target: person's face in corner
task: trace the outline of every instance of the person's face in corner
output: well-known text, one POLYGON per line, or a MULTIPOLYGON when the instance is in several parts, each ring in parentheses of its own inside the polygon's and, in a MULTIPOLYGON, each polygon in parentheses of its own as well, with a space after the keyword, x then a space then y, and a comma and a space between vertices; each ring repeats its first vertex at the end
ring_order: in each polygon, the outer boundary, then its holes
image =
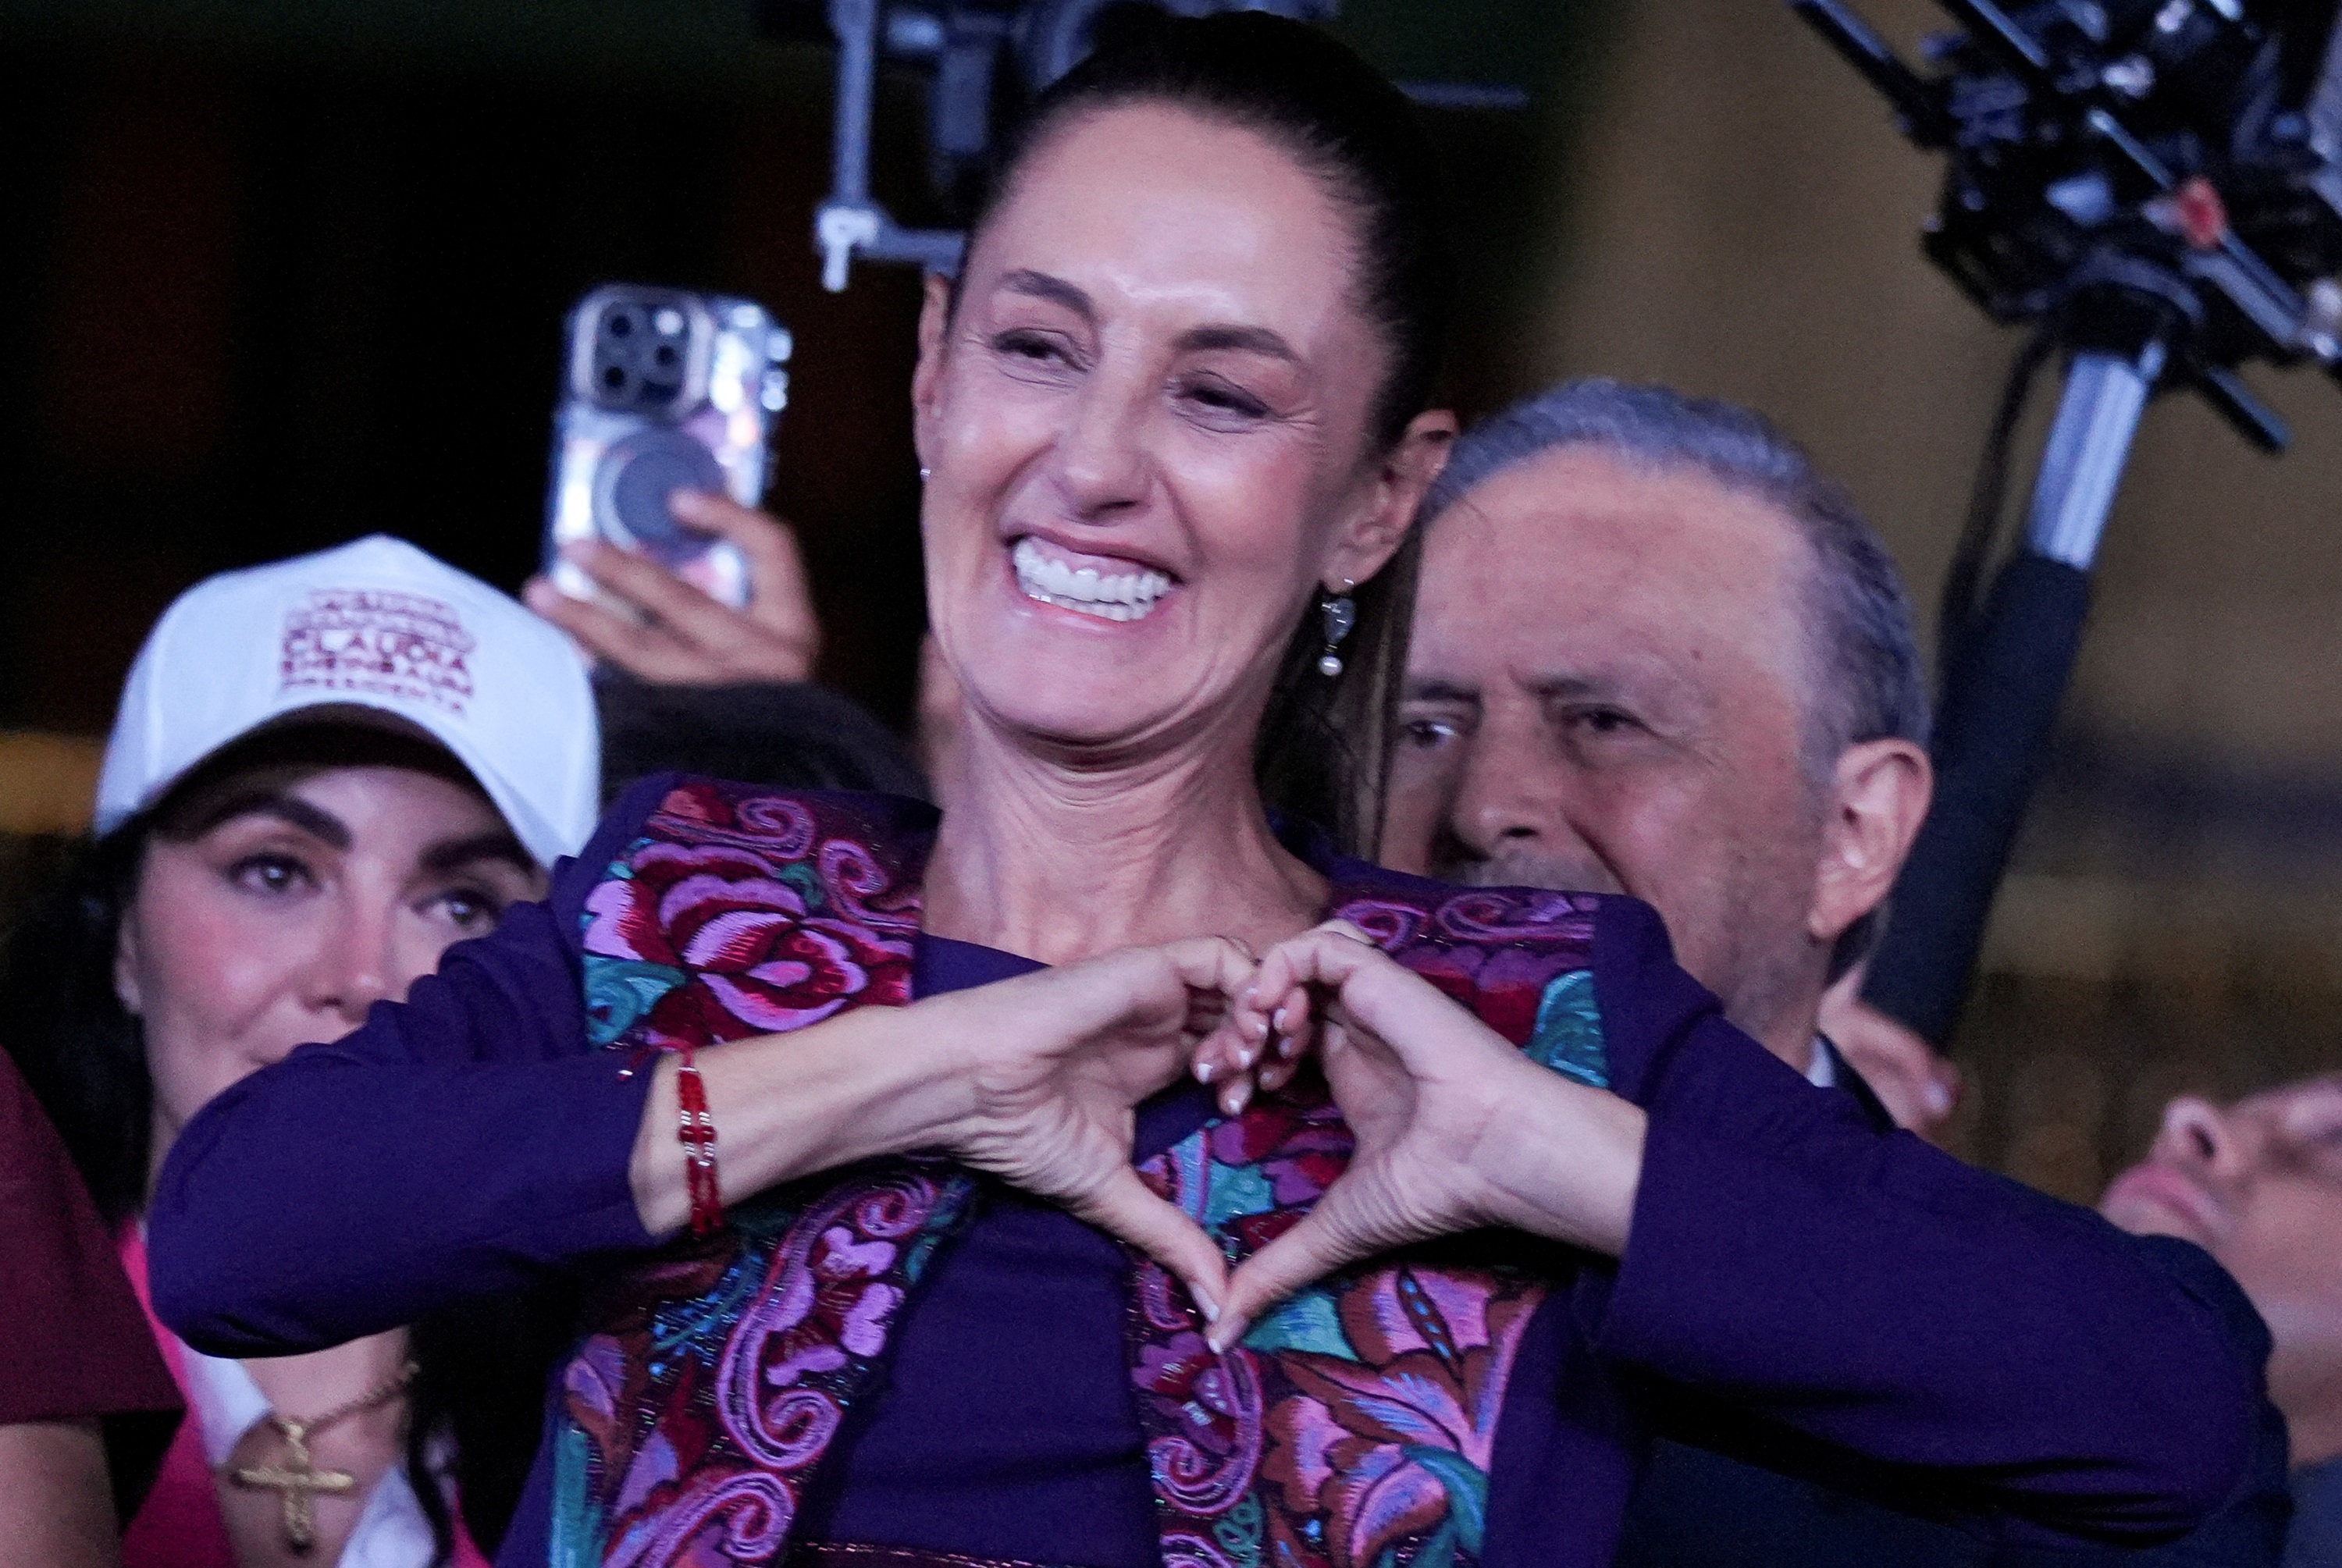
POLYGON ((141 1020, 154 1092, 154 1159, 158 1163, 185 1123, 215 1094, 307 1042, 335 1040, 361 1023, 374 1002, 400 999, 455 941, 487 933, 508 904, 542 894, 545 880, 493 806, 479 792, 449 779, 395 766, 353 766, 303 773, 262 769, 223 785, 188 837, 152 836, 119 934, 115 985, 125 1006, 141 1020))
POLYGON ((974 246, 955 312, 940 282, 931 284, 913 397, 919 454, 931 471, 923 504, 927 587, 938 657, 962 690, 970 737, 989 730, 1023 749, 1129 763, 1205 743, 1244 754, 1289 634, 1320 584, 1370 578, 1397 546, 1453 426, 1446 414, 1424 415, 1394 449, 1375 440, 1370 421, 1391 352, 1355 300, 1353 220, 1316 175, 1262 135, 1155 103, 1090 112, 1055 132, 1027 161, 974 246))
POLYGON ((1504 468, 1439 516, 1427 536, 1384 851, 1388 864, 1454 881, 1633 894, 1660 911, 1686 969, 1722 997, 1735 1021, 1780 1051, 1767 1027, 1810 1003, 1836 933, 1816 918, 1827 798, 1806 769, 1801 698, 1807 678, 1801 604, 1810 554, 1793 524, 1767 504, 1693 473, 1636 470, 1595 450, 1566 446, 1504 468))
POLYGON ((2203 1246, 2230 1272, 2267 1321, 2276 1343, 2268 1372, 2272 1397, 2287 1417, 2297 1466, 2342 1454, 2342 1074, 2304 1081, 2247 1097, 2224 1109, 2194 1096, 2172 1101, 2147 1156, 2110 1183, 2100 1207, 2108 1219, 2127 1231, 2177 1236, 2203 1246))

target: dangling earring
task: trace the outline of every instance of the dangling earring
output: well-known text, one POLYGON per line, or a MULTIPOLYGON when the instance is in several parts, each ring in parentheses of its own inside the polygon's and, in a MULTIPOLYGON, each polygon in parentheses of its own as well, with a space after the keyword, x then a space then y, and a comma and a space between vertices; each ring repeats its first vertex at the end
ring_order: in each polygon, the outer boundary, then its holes
POLYGON ((1320 674, 1329 679, 1337 678, 1346 667, 1338 650, 1356 623, 1356 604, 1348 591, 1356 585, 1353 579, 1344 578, 1339 594, 1328 590, 1321 597, 1319 605, 1326 647, 1316 665, 1320 674))

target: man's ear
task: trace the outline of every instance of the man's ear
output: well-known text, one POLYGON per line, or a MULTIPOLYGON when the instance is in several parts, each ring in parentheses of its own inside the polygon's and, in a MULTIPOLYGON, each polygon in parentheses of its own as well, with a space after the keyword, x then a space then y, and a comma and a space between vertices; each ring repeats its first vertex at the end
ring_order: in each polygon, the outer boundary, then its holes
POLYGON ((117 999, 127 1014, 134 1017, 142 1016, 143 998, 137 977, 140 963, 136 922, 134 912, 125 910, 119 920, 112 972, 113 985, 117 999))
POLYGON ((1357 583, 1371 579, 1403 544, 1425 494, 1444 467, 1459 427, 1452 411, 1441 409, 1417 414, 1396 442, 1378 457, 1372 486, 1343 531, 1323 577, 1331 584, 1346 577, 1357 583))
POLYGON ((914 441, 919 461, 924 467, 933 462, 931 429, 941 389, 951 316, 952 285, 950 279, 931 272, 925 279, 925 294, 917 331, 918 354, 911 385, 914 411, 914 441))
POLYGON ((1909 741, 1890 738, 1857 744, 1841 754, 1835 770, 1807 931, 1817 944, 1828 944, 1887 897, 1925 817, 1932 796, 1932 771, 1926 751, 1909 741))

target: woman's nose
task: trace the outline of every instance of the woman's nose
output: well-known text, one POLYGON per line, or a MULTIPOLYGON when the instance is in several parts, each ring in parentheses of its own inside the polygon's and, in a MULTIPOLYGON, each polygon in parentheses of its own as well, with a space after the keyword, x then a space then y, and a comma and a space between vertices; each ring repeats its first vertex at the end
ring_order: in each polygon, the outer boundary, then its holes
POLYGON ((2176 1164, 2221 1175, 2233 1174, 2243 1163, 2242 1141, 2227 1116, 2217 1107, 2199 1097, 2183 1094, 2167 1104, 2156 1144, 2157 1156, 2176 1164))
POLYGON ((1143 407, 1130 390, 1117 386, 1111 375, 1094 375, 1071 411, 1071 419, 1056 444, 1056 476, 1070 514, 1082 520, 1096 519, 1139 504, 1146 494, 1148 466, 1143 438, 1143 407))
POLYGON ((404 988, 397 982, 393 917, 386 912, 355 910, 344 912, 333 924, 309 978, 308 1004, 315 1010, 335 1014, 353 1027, 363 1023, 374 1003, 395 998, 404 988))

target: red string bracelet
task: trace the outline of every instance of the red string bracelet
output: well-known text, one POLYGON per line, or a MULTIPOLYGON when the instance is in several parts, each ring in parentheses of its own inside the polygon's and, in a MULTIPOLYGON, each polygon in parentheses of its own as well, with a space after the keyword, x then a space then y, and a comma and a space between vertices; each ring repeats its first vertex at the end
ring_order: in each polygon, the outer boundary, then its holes
POLYGON ((679 1110, 678 1139, 684 1149, 690 1205, 690 1228, 695 1236, 708 1236, 723 1227, 723 1213, 716 1171, 716 1133, 692 1045, 683 1045, 677 1074, 679 1110))

